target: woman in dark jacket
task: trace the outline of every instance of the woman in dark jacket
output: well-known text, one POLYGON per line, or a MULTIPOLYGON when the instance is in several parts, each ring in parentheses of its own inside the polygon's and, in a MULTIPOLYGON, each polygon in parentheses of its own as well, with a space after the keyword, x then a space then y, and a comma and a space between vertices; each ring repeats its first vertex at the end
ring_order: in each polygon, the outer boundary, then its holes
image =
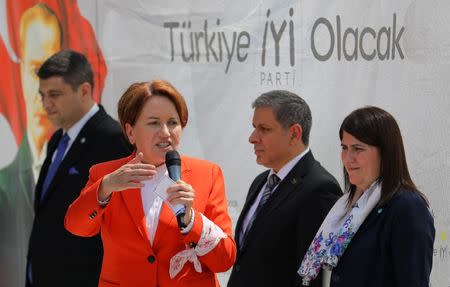
POLYGON ((342 148, 341 157, 344 168, 345 187, 347 191, 342 198, 338 200, 325 219, 302 262, 298 272, 303 279, 303 285, 308 285, 317 275, 321 268, 332 269, 331 286, 360 287, 413 286, 428 287, 432 265, 433 249, 435 234, 434 225, 426 197, 416 187, 409 174, 400 130, 395 120, 388 112, 376 107, 365 107, 354 111, 344 119, 339 132, 342 148))

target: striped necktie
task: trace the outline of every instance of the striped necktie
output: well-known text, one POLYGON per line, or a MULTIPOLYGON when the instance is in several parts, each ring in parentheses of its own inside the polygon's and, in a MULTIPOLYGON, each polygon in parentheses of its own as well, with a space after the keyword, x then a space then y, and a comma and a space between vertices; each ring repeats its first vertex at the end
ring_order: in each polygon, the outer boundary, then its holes
POLYGON ((241 245, 242 248, 249 231, 250 230, 255 219, 259 212, 262 208, 267 202, 274 189, 278 184, 280 182, 280 178, 275 174, 272 174, 268 179, 267 183, 264 189, 259 203, 254 213, 250 219, 248 223, 247 227, 240 241, 241 245))

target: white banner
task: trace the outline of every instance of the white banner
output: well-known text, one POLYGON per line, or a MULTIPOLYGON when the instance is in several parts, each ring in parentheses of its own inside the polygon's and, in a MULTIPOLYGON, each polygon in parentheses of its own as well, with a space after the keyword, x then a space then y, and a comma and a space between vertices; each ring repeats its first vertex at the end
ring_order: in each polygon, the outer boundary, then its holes
MULTIPOLYGON (((399 123, 405 144, 409 168, 416 184, 429 198, 435 219, 436 237, 431 286, 450 287, 450 197, 447 191, 450 187, 450 120, 448 114, 450 110, 450 22, 450 2, 446 0, 429 0, 374 1, 364 0, 326 1, 315 0, 295 1, 277 1, 199 0, 193 1, 85 0, 78 2, 80 12, 92 26, 108 67, 101 101, 111 115, 116 116, 116 104, 122 93, 133 82, 161 78, 170 81, 188 101, 189 121, 184 133, 181 146, 183 153, 216 162, 223 168, 226 181, 229 210, 235 224, 241 210, 251 181, 264 168, 256 164, 252 146, 248 142, 253 111, 250 103, 262 93, 274 89, 284 89, 292 91, 303 97, 311 107, 313 118, 310 146, 316 158, 342 183, 338 129, 345 116, 354 109, 366 105, 376 105, 392 113, 399 123)), ((8 43, 6 35, 5 23, 1 23, 3 40, 8 43)), ((226 283, 227 274, 221 274, 221 282, 226 283)), ((2 150, 2 158, 10 158, 2 150)))

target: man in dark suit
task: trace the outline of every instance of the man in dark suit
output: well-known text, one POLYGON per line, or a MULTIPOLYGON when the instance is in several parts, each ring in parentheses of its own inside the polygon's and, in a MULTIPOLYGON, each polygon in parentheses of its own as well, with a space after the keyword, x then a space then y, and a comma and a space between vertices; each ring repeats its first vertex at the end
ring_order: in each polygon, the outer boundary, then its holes
POLYGON ((64 218, 67 208, 78 196, 88 179, 89 168, 94 164, 130 155, 131 149, 117 122, 107 115, 103 107, 96 104, 92 97, 93 85, 93 69, 84 55, 70 50, 66 50, 56 53, 44 62, 38 71, 40 93, 43 106, 49 119, 59 128, 52 136, 47 147, 47 155, 39 175, 35 190, 34 208, 35 216, 29 244, 27 270, 27 286, 39 287, 64 286, 98 286, 103 253, 100 237, 84 238, 73 236, 64 227, 64 218))
MULTIPOLYGON (((253 144, 257 163, 270 169, 257 176, 251 185, 244 206, 237 223, 235 239, 238 245, 238 255, 228 283, 228 287, 269 286, 301 286, 301 279, 296 272, 313 238, 331 207, 341 194, 341 190, 335 178, 324 169, 314 158, 308 146, 312 120, 310 109, 304 100, 295 94, 287 91, 271 91, 260 96, 253 103, 254 112, 253 119, 254 129, 248 141, 253 144)), ((322 282, 320 277, 310 286, 321 286, 322 282)))

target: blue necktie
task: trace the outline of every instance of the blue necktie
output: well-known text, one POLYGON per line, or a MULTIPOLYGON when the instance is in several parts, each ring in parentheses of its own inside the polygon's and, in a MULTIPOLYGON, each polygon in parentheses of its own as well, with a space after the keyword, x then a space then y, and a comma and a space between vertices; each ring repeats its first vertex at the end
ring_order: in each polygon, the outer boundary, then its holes
POLYGON ((242 247, 244 242, 253 223, 257 215, 269 198, 273 191, 280 181, 280 179, 276 174, 272 174, 268 179, 268 180, 258 205, 254 213, 250 219, 248 223, 247 227, 241 239, 240 240, 240 246, 242 247))
POLYGON ((61 139, 56 150, 56 155, 49 167, 43 186, 41 196, 41 202, 45 197, 46 192, 47 194, 48 188, 49 186, 58 169, 58 168, 62 161, 70 139, 66 132, 61 139))

